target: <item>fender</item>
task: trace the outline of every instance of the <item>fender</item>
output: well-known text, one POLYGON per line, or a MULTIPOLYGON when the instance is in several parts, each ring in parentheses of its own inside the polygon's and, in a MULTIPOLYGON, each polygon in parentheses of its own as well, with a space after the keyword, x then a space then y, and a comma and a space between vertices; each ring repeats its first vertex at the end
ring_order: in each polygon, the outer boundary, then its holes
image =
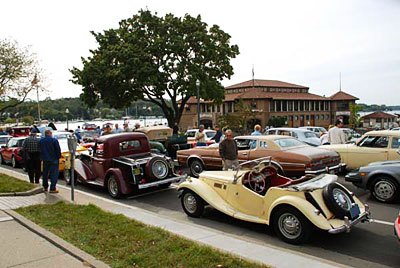
POLYGON ((392 178, 398 183, 400 183, 400 179, 399 175, 394 172, 390 170, 385 170, 380 169, 372 171, 368 174, 368 181, 366 185, 367 189, 369 189, 373 180, 372 180, 375 176, 382 175, 387 176, 392 178))
POLYGON ((306 200, 302 198, 295 196, 290 196, 286 195, 279 198, 274 201, 271 205, 268 212, 268 218, 270 223, 273 210, 279 205, 290 205, 294 207, 300 211, 309 221, 317 227, 323 230, 329 230, 332 228, 330 224, 326 218, 320 213, 318 216, 314 211, 317 209, 313 205, 306 200))
POLYGON ((191 155, 187 158, 186 162, 186 166, 189 167, 189 163, 191 159, 195 158, 201 161, 202 164, 205 168, 205 164, 201 157, 200 157, 196 155, 191 155))
POLYGON ((128 194, 134 191, 132 187, 124 178, 122 173, 120 169, 116 168, 111 168, 109 169, 108 169, 105 175, 106 180, 104 180, 104 185, 106 188, 107 180, 110 175, 114 175, 121 190, 121 193, 124 194, 128 194))
POLYGON ((233 217, 236 211, 223 199, 206 183, 198 179, 188 179, 181 183, 178 187, 178 191, 181 191, 185 189, 188 189, 194 192, 198 195, 207 203, 216 209, 228 215, 233 217))
POLYGON ((283 168, 280 164, 279 162, 272 160, 271 159, 271 164, 275 164, 276 166, 280 168, 283 174, 284 176, 285 174, 284 169, 283 168))

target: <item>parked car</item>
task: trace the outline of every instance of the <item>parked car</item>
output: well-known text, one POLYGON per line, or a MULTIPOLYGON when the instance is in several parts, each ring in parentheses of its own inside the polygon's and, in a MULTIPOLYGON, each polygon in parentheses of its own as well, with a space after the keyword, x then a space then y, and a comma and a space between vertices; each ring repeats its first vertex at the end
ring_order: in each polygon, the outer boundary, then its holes
POLYGON ((317 146, 321 145, 321 142, 319 138, 319 135, 312 131, 302 129, 298 128, 272 128, 266 131, 267 136, 268 135, 280 135, 291 136, 309 145, 313 146, 317 146))
POLYGON ((0 147, 3 146, 5 146, 12 137, 13 136, 7 135, 0 135, 0 147))
MULTIPOLYGON (((290 177, 299 177, 305 174, 317 174, 328 171, 339 172, 343 167, 338 153, 310 146, 299 141, 293 137, 276 135, 261 136, 241 136, 235 137, 238 148, 238 158, 240 162, 257 159, 261 157, 272 156, 272 163, 276 168, 280 174, 290 177)), ((219 152, 218 146, 211 146, 205 147, 198 147, 186 150, 181 150, 177 152, 177 158, 180 165, 189 167, 190 172, 194 177, 198 177, 203 170, 222 169, 222 161, 219 152)))
POLYGON ((325 145, 319 146, 322 148, 338 152, 340 154, 342 161, 347 164, 347 169, 354 170, 374 162, 389 160, 397 160, 400 156, 400 132, 383 130, 385 131, 373 131, 365 133, 355 144, 345 144, 325 145))
POLYGON ((187 149, 191 148, 191 144, 188 144, 186 135, 173 135, 173 129, 166 126, 151 126, 149 127, 145 127, 137 129, 134 131, 143 133, 149 138, 150 142, 150 147, 160 153, 165 154, 171 158, 176 159, 176 154, 177 150, 183 149, 187 149))
POLYGON ((95 137, 96 138, 99 136, 96 130, 84 130, 80 132, 80 134, 82 138, 83 143, 91 143, 95 141, 95 137))
POLYGON ((82 129, 88 131, 95 130, 97 127, 97 125, 93 123, 85 123, 82 125, 82 129))
POLYGON ((78 181, 85 183, 99 185, 105 187, 113 198, 120 198, 124 195, 132 193, 136 190, 156 186, 167 187, 173 182, 178 182, 187 175, 176 175, 173 161, 168 157, 151 153, 148 138, 142 133, 132 133, 126 133, 112 134, 100 137, 96 141, 93 152, 88 154, 84 153, 80 154, 74 165, 75 170, 78 174, 78 181))
POLYGON ((16 126, 11 128, 11 135, 14 137, 22 137, 29 136, 30 131, 31 127, 29 126, 16 126))
MULTIPOLYGON (((61 152, 61 157, 59 160, 59 173, 63 175, 64 178, 68 183, 70 179, 70 170, 71 160, 70 153, 69 151, 67 138, 72 135, 72 133, 64 131, 55 131, 52 136, 56 139, 58 140, 60 146, 61 152)), ((79 154, 83 152, 88 150, 88 149, 78 144, 76 150, 77 154, 79 154)))
POLYGON ((15 137, 10 139, 6 145, 1 147, 0 152, 0 164, 7 163, 11 163, 12 167, 16 168, 23 165, 23 158, 21 153, 22 147, 24 140, 28 137, 15 137))
POLYGON ((308 126, 302 126, 304 127, 300 127, 300 129, 304 129, 314 132, 318 134, 318 138, 319 137, 324 134, 328 132, 324 127, 308 126))
POLYGON ((360 168, 355 171, 351 172, 345 176, 345 180, 351 182, 356 186, 365 189, 369 190, 374 198, 382 202, 392 202, 396 201, 400 199, 400 160, 395 160, 393 161, 389 161, 375 162, 368 165, 360 168))
MULTIPOLYGON (((192 144, 192 147, 196 147, 197 144, 195 139, 195 135, 198 130, 199 129, 188 129, 185 134, 187 137, 187 142, 190 144, 192 144)), ((205 129, 204 132, 205 133, 206 145, 210 145, 215 143, 215 141, 210 139, 212 139, 215 136, 216 132, 217 131, 213 130, 205 129)))
POLYGON ((396 237, 400 242, 400 212, 399 215, 396 219, 394 223, 394 232, 396 237))
POLYGON ((181 204, 186 214, 191 217, 201 217, 205 206, 208 205, 228 215, 241 220, 272 226, 275 232, 283 241, 294 244, 306 242, 315 227, 333 234, 350 231, 351 227, 360 222, 369 220, 370 213, 367 205, 363 205, 349 190, 340 184, 336 183, 337 175, 323 174, 316 177, 307 175, 297 180, 293 180, 278 174, 277 170, 267 160, 257 159, 252 167, 248 167, 249 162, 241 164, 237 171, 208 171, 201 173, 199 179, 188 179, 179 185, 181 204))
POLYGON ((345 134, 347 142, 348 143, 355 143, 361 136, 360 134, 356 132, 352 129, 348 128, 341 128, 341 129, 345 134))

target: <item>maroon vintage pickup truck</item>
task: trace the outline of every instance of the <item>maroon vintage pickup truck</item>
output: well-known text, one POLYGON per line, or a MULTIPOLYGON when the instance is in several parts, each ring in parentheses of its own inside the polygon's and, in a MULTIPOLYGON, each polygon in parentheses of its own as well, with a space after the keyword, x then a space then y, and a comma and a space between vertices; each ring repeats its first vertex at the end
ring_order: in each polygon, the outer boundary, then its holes
POLYGON ((163 155, 154 154, 150 152, 150 147, 148 138, 143 133, 122 133, 118 134, 111 134, 97 138, 92 151, 87 154, 82 154, 76 159, 74 168, 78 176, 78 181, 84 183, 99 185, 107 188, 110 195, 114 198, 120 198, 124 195, 132 193, 136 190, 156 186, 163 187, 167 187, 173 182, 177 182, 187 177, 184 175, 179 175, 175 173, 174 164, 171 159, 163 155))

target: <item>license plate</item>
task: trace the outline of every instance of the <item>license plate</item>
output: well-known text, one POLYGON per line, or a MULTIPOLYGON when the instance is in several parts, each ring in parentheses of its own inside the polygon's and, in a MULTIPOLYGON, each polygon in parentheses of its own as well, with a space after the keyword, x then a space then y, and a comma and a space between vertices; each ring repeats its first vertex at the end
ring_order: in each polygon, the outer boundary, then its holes
POLYGON ((135 175, 140 175, 141 174, 141 170, 139 169, 135 169, 134 172, 135 175))
POLYGON ((351 207, 350 212, 351 218, 353 219, 357 218, 360 213, 360 209, 358 204, 355 204, 355 205, 351 207))

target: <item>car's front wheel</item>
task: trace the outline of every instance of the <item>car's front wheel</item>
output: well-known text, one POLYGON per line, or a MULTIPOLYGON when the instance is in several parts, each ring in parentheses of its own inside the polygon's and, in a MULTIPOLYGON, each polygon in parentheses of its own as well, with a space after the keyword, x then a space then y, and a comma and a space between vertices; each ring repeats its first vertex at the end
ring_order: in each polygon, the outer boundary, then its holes
POLYGON ((294 208, 289 206, 285 206, 278 209, 274 214, 272 224, 273 222, 273 229, 280 239, 288 243, 293 244, 300 244, 306 242, 309 238, 311 233, 312 225, 309 221, 301 212, 294 208))
POLYGON ((183 209, 188 216, 193 217, 199 217, 203 214, 204 210, 204 202, 201 197, 192 191, 187 189, 186 188, 183 192, 181 196, 181 202, 183 209))
POLYGON ((107 188, 110 195, 112 197, 116 199, 118 199, 122 197, 122 195, 120 187, 115 176, 113 175, 111 175, 108 180, 107 183, 107 188))
POLYGON ((371 192, 373 197, 380 202, 389 203, 396 201, 399 197, 399 187, 397 183, 391 178, 386 176, 382 176, 375 179, 370 189, 371 192))
POLYGON ((202 163, 199 159, 193 159, 192 161, 191 159, 189 166, 190 172, 192 176, 198 178, 200 174, 204 169, 204 167, 202 163))

